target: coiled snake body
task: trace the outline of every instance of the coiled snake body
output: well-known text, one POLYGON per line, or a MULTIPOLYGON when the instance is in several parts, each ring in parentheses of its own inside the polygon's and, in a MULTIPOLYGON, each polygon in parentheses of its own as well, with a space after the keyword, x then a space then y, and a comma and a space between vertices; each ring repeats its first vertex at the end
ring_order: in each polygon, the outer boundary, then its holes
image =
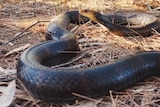
MULTIPOLYGON (((72 69, 50 68, 50 66, 62 63, 68 61, 68 59, 73 58, 77 53, 62 53, 59 51, 79 51, 79 49, 76 38, 74 35, 65 29, 69 23, 78 23, 80 18, 84 19, 86 23, 88 19, 80 15, 79 15, 78 11, 72 11, 63 14, 54 18, 47 29, 47 33, 46 38, 49 39, 53 38, 58 40, 54 41, 48 41, 32 47, 26 50, 21 56, 19 60, 17 68, 18 72, 17 75, 20 80, 31 94, 33 96, 36 98, 47 101, 52 101, 56 103, 63 102, 70 102, 81 99, 81 98, 74 96, 73 93, 77 93, 86 96, 94 98, 103 96, 108 94, 109 90, 118 91, 125 88, 142 79, 146 77, 160 73, 160 52, 149 52, 139 53, 135 55, 126 57, 112 64, 108 65, 107 64, 101 65, 95 67, 79 69, 79 70, 72 69)), ((151 23, 156 23, 154 25, 150 24, 149 27, 144 26, 149 29, 152 27, 160 29, 159 23, 157 19, 151 23)), ((109 26, 114 28, 114 24, 109 26)), ((111 19, 111 15, 107 17, 111 19)), ((83 14, 83 11, 80 12, 83 14)))

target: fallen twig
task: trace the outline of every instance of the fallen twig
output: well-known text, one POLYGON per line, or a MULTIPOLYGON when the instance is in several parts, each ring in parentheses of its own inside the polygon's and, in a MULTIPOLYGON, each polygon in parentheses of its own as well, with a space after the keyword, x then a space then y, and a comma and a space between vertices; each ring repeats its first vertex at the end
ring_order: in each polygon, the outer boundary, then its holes
POLYGON ((26 45, 16 48, 11 51, 10 51, 3 56, 6 57, 11 54, 21 51, 29 47, 30 45, 31 44, 26 44, 26 45))
POLYGON ((160 33, 153 28, 151 28, 159 37, 160 35, 160 33))
POLYGON ((74 59, 68 62, 57 65, 51 67, 51 68, 55 68, 63 66, 68 65, 75 62, 76 61, 84 57, 88 52, 87 50, 86 52, 82 54, 74 59))
POLYGON ((107 105, 107 103, 100 100, 95 99, 85 96, 75 93, 72 93, 73 95, 79 97, 90 101, 94 102, 98 103, 97 102, 102 104, 107 105))
POLYGON ((49 21, 38 21, 36 22, 27 28, 16 36, 7 42, 2 45, 3 46, 4 46, 16 39, 24 35, 21 35, 31 28, 37 24, 41 22, 51 22, 49 21))

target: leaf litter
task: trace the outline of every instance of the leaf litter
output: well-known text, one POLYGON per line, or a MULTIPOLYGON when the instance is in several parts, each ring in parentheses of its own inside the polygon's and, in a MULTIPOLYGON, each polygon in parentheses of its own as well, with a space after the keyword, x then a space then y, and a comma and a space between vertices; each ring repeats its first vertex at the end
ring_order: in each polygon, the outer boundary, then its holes
MULTIPOLYGON (((16 106, 44 107, 111 107, 158 107, 160 104, 159 98, 160 94, 160 79, 157 77, 153 77, 138 83, 136 85, 121 92, 110 92, 110 96, 106 96, 102 98, 96 99, 89 98, 86 96, 74 94, 85 99, 84 101, 78 102, 74 105, 62 104, 56 105, 53 103, 46 103, 42 101, 36 100, 26 93, 25 89, 22 88, 19 82, 15 83, 14 79, 16 78, 16 67, 17 61, 21 53, 26 49, 22 47, 27 44, 33 45, 45 41, 44 34, 48 23, 42 22, 27 30, 27 33, 24 33, 23 36, 15 40, 10 43, 12 45, 7 45, 3 47, 0 46, 0 93, 0 104, 5 104, 2 106, 9 106, 7 105, 16 106), (2 56, 6 55, 6 57, 2 56), (7 101, 4 103, 2 102, 7 101)), ((98 9, 99 5, 102 5, 100 10, 105 10, 102 12, 112 12, 115 10, 133 10, 144 11, 158 16, 160 12, 159 10, 160 2, 157 0, 148 1, 146 0, 137 1, 139 0, 129 0, 127 3, 127 0, 117 0, 98 2, 98 0, 88 1, 77 1, 79 0, 65 2, 65 0, 61 6, 57 6, 53 1, 44 2, 39 0, 34 1, 25 1, 25 0, 14 5, 13 1, 9 2, 6 1, 3 5, 4 6, 0 5, 1 12, 0 13, 0 45, 1 44, 5 43, 13 38, 13 36, 20 32, 22 32, 28 27, 38 20, 50 20, 55 15, 62 13, 62 12, 70 10, 69 5, 76 9, 85 8, 89 7, 96 10, 98 9), (80 8, 78 4, 82 4, 80 8)), ((79 69, 86 67, 91 67, 100 64, 108 63, 108 64, 112 63, 122 57, 133 54, 137 52, 155 50, 160 51, 160 40, 159 33, 153 30, 156 33, 152 36, 147 38, 139 37, 120 37, 112 34, 100 26, 91 24, 90 22, 79 27, 71 30, 78 37, 79 45, 83 53, 76 60, 72 61, 68 64, 72 67, 79 69)), ((60 4, 62 3, 60 0, 60 4)))

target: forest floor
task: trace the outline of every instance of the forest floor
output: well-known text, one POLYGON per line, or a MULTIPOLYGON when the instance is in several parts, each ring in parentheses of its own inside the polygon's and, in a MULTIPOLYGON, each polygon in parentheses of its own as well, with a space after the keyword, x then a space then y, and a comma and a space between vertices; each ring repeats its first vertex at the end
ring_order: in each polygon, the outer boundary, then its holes
MULTIPOLYGON (((45 31, 50 20, 55 16, 64 12, 71 10, 77 10, 85 8, 100 11, 105 14, 106 13, 113 13, 122 11, 143 12, 148 13, 154 15, 160 19, 160 0, 140 0, 142 1, 134 0, 102 0, 100 3, 99 0, 86 1, 80 0, 62 0, 56 1, 48 0, 18 0, 3 0, 0 4, 0 105, 2 100, 6 99, 6 104, 9 103, 8 99, 4 96, 4 92, 5 92, 11 95, 13 91, 7 91, 9 86, 16 89, 16 92, 12 96, 8 96, 12 103, 9 105, 12 107, 78 107, 145 107, 160 107, 160 78, 155 76, 147 79, 143 81, 136 83, 136 85, 129 88, 120 92, 111 92, 110 96, 106 96, 98 99, 92 99, 85 96, 84 101, 77 102, 73 105, 48 103, 34 99, 27 93, 24 90, 20 85, 17 79, 16 74, 16 68, 17 62, 22 52, 29 47, 40 43, 45 41, 45 31), (10 40, 16 37, 17 35, 21 36, 13 40, 6 45, 3 45, 10 40), (10 83, 16 79, 16 86, 10 83)), ((141 36, 135 37, 123 37, 116 35, 114 35, 105 29, 100 26, 88 22, 88 23, 81 25, 73 25, 71 29, 78 27, 73 33, 77 36, 79 44, 81 51, 86 52, 86 50, 91 50, 87 53, 90 57, 80 59, 74 64, 80 65, 95 66, 98 64, 111 63, 116 61, 116 60, 125 56, 132 55, 138 52, 147 51, 160 51, 160 33, 153 30, 153 35, 146 38, 141 36)))

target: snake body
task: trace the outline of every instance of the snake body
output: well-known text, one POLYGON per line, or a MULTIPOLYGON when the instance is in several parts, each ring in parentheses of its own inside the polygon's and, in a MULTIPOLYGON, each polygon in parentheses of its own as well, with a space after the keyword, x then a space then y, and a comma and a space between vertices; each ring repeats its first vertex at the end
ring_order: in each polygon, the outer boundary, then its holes
POLYGON ((76 56, 76 52, 75 54, 74 51, 79 51, 78 43, 75 36, 64 28, 67 27, 69 23, 78 23, 79 17, 83 18, 87 21, 88 19, 80 16, 77 11, 73 11, 73 15, 72 11, 63 14, 59 16, 52 20, 47 29, 47 33, 48 33, 46 38, 51 39, 51 38, 56 39, 60 39, 55 41, 48 41, 34 46, 30 48, 23 52, 18 62, 17 70, 17 74, 18 78, 24 85, 31 95, 38 99, 55 102, 55 103, 68 102, 73 102, 76 100, 81 100, 82 98, 72 95, 75 93, 94 98, 100 97, 109 94, 109 90, 118 91, 123 89, 133 84, 138 81, 143 79, 149 76, 159 74, 160 72, 160 52, 145 52, 136 54, 132 56, 128 56, 123 58, 116 62, 109 65, 105 64, 89 68, 78 69, 72 69, 52 68, 49 66, 58 64, 63 63, 76 56), (61 51, 73 51, 73 53, 61 53, 61 51), (64 39, 64 35, 67 35, 64 39))

